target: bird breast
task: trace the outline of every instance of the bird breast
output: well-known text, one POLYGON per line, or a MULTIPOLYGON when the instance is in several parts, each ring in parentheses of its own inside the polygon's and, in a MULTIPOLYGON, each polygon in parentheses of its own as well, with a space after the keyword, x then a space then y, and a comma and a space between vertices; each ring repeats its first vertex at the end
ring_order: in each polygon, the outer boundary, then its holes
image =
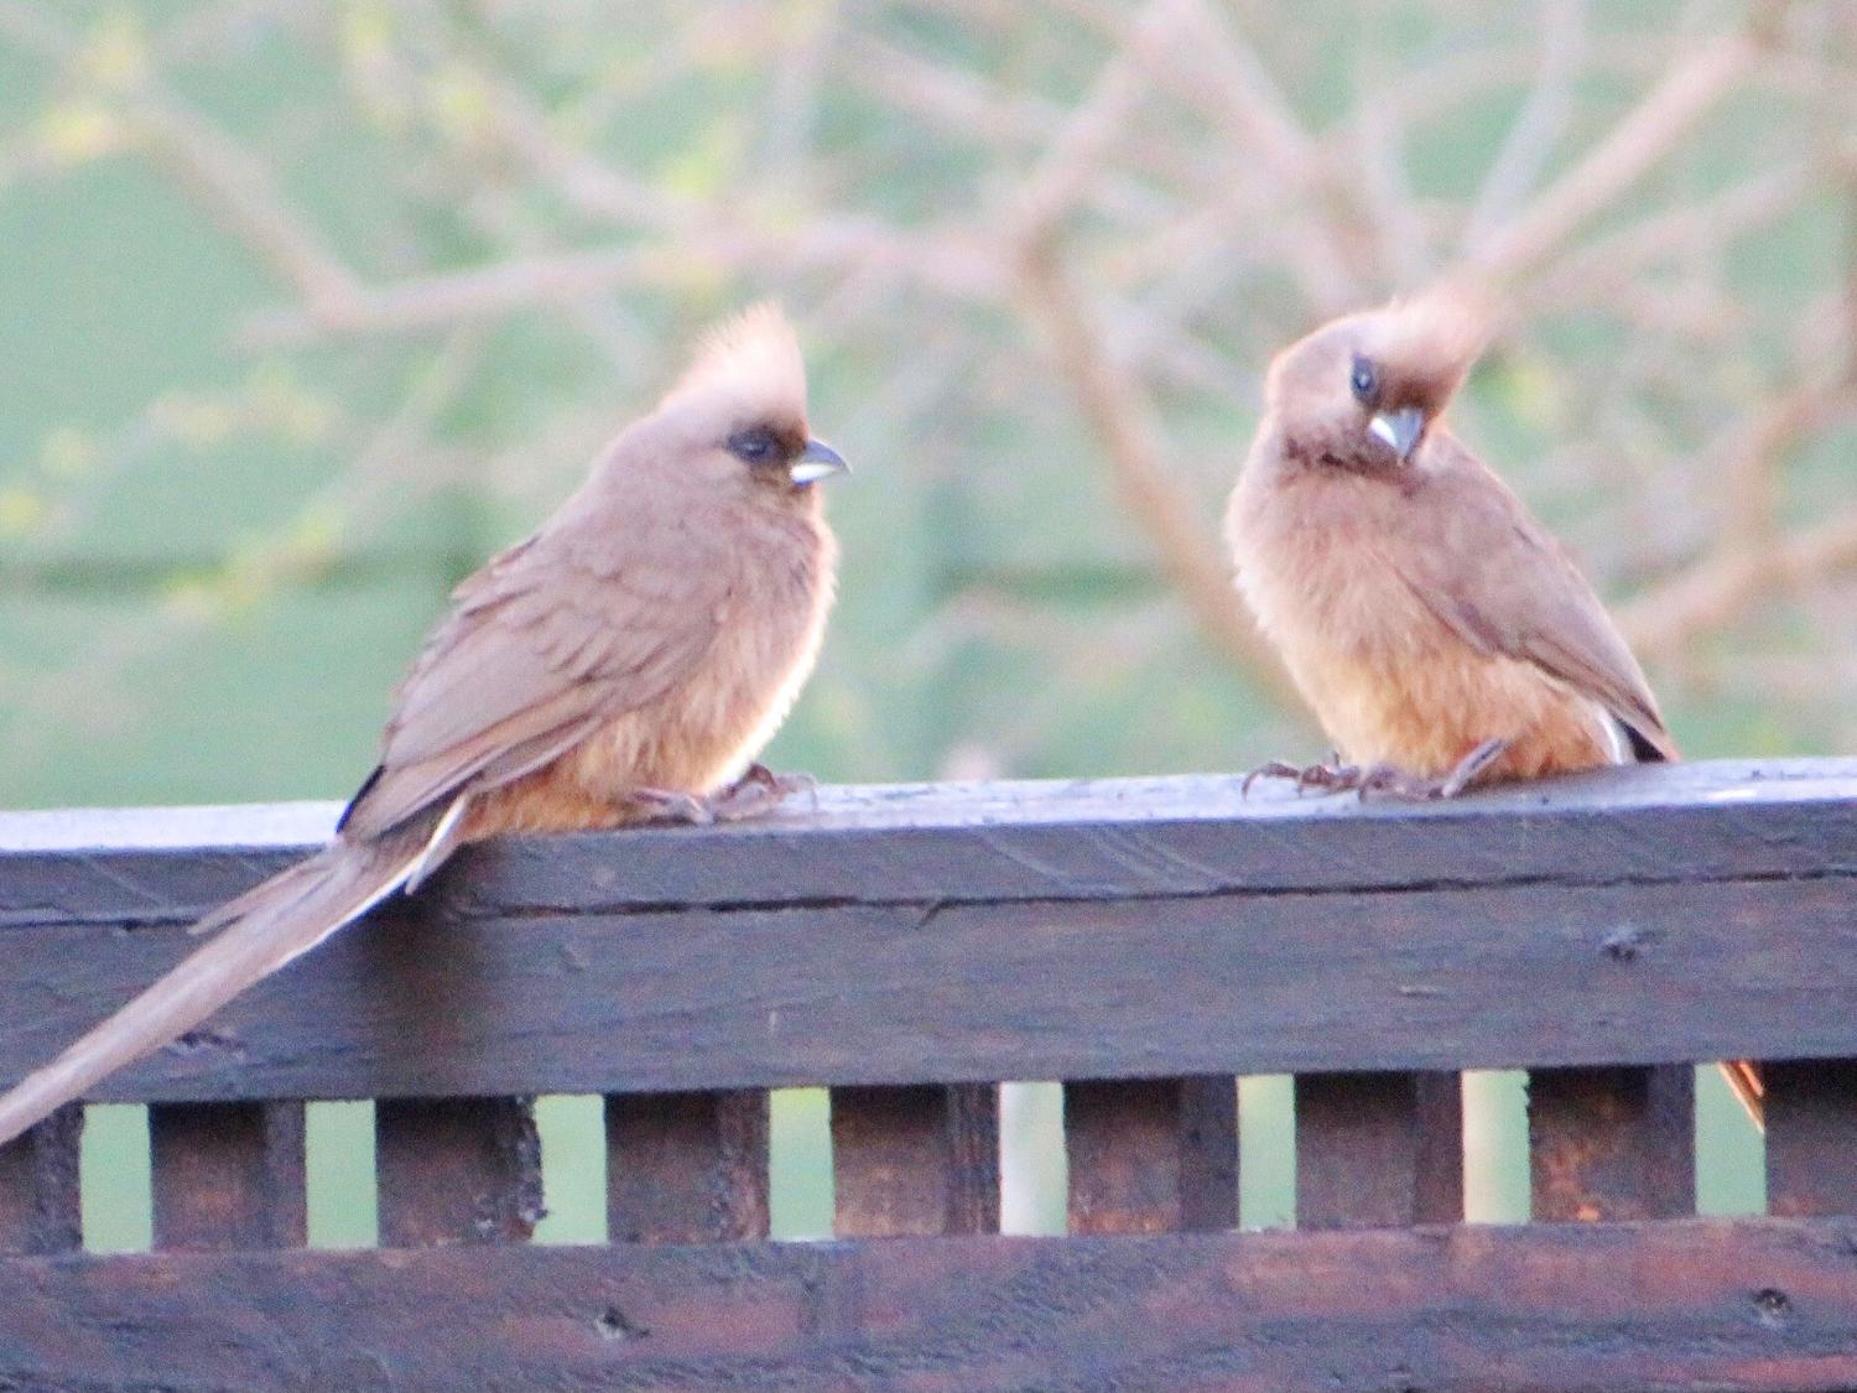
POLYGON ((1410 501, 1381 481, 1307 471, 1279 474, 1248 468, 1233 496, 1226 524, 1241 593, 1331 739, 1348 760, 1363 764, 1387 763, 1423 777, 1442 777, 1483 740, 1498 737, 1513 742, 1491 776, 1515 778, 1615 762, 1615 746, 1600 708, 1530 663, 1478 650, 1440 619, 1405 581, 1388 549, 1403 523, 1388 514, 1410 501))

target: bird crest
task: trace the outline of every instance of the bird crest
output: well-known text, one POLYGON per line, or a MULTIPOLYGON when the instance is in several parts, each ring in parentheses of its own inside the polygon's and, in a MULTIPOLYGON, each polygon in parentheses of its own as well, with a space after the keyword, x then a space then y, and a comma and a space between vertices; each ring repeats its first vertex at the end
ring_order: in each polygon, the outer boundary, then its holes
POLYGON ((804 362, 796 335, 779 304, 764 300, 711 329, 701 340, 688 368, 664 397, 660 409, 698 398, 719 399, 737 404, 745 414, 767 415, 803 423, 806 415, 806 384, 804 362))

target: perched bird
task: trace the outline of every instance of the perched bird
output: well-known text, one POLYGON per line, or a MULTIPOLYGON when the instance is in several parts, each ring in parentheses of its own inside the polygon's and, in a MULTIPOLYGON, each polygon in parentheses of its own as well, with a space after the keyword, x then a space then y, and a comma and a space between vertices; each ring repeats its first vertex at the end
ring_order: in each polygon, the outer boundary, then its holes
POLYGON ((400 687, 375 768, 346 808, 330 846, 222 908, 198 925, 218 935, 130 1003, 0 1098, 0 1143, 10 1139, 115 1071, 182 1035, 243 990, 318 944, 392 893, 414 890, 461 845, 503 832, 606 828, 666 815, 697 820, 760 811, 793 787, 752 761, 778 727, 812 668, 834 593, 837 550, 813 485, 847 467, 838 454, 808 434, 804 368, 795 336, 777 309, 763 305, 716 331, 656 409, 621 432, 597 459, 585 484, 537 531, 464 581, 400 687))
MULTIPOLYGON (((1230 501, 1225 525, 1240 591, 1338 750, 1336 761, 1301 768, 1275 761, 1255 773, 1296 778, 1298 785, 1422 797, 1453 796, 1472 784, 1530 778, 1627 762, 1676 760, 1679 755, 1642 670, 1586 579, 1518 499, 1442 422, 1444 412, 1485 343, 1490 319, 1484 301, 1465 288, 1440 287, 1415 298, 1330 322, 1281 353, 1266 376, 1266 410, 1230 501)), ((1735 1065, 1729 1079, 1756 1117, 1761 1087, 1754 1066, 1735 1065)))

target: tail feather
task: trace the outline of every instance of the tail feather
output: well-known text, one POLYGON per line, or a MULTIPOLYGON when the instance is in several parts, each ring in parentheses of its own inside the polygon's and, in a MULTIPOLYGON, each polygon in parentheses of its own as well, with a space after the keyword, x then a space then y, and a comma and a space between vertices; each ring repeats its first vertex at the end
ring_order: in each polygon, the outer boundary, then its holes
POLYGON ((1757 1128, 1765 1132, 1765 1087, 1764 1076, 1758 1063, 1742 1060, 1724 1062, 1720 1065, 1723 1076, 1757 1128))
POLYGON ((11 1140, 61 1106, 81 1096, 104 1078, 175 1040, 252 985, 314 947, 398 888, 419 859, 419 847, 338 843, 269 880, 201 922, 203 926, 226 925, 219 934, 44 1067, 27 1076, 0 1099, 0 1145, 11 1140))

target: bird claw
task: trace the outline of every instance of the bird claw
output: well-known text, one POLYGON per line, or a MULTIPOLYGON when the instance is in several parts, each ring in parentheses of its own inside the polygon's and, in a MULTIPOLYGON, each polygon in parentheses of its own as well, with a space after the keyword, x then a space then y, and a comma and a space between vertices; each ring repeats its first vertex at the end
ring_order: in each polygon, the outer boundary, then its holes
POLYGON ((642 787, 628 790, 625 796, 627 801, 641 810, 648 821, 699 826, 706 825, 716 820, 708 800, 683 791, 642 787))
POLYGON ((765 815, 789 797, 803 792, 812 796, 816 807, 817 780, 807 773, 778 774, 758 762, 751 765, 734 783, 703 797, 686 792, 646 788, 631 789, 626 797, 644 811, 649 821, 700 826, 745 820, 765 815))
POLYGON ((1499 737, 1483 741, 1462 758, 1443 778, 1425 778, 1387 764, 1376 765, 1367 772, 1359 786, 1359 796, 1364 800, 1369 792, 1405 800, 1424 801, 1452 799, 1463 793, 1475 779, 1508 749, 1510 741, 1499 737))
POLYGON ((1353 791, 1364 801, 1370 793, 1399 800, 1430 801, 1457 797, 1509 747, 1509 740, 1494 737, 1476 746, 1443 778, 1426 778, 1385 762, 1365 767, 1341 763, 1338 752, 1325 762, 1303 767, 1275 759, 1248 772, 1241 785, 1241 796, 1247 796, 1252 782, 1259 778, 1285 778, 1294 780, 1298 795, 1313 787, 1326 793, 1353 791))
POLYGON ((1293 780, 1298 795, 1313 787, 1325 792, 1338 792, 1357 787, 1362 772, 1358 767, 1340 763, 1338 756, 1328 762, 1302 766, 1279 760, 1272 760, 1248 772, 1241 783, 1241 797, 1248 795, 1252 783, 1259 778, 1283 778, 1293 780))
POLYGON ((768 814, 790 797, 804 793, 817 806, 817 778, 807 773, 777 773, 756 761, 735 782, 706 799, 713 820, 726 822, 748 819, 768 814))

